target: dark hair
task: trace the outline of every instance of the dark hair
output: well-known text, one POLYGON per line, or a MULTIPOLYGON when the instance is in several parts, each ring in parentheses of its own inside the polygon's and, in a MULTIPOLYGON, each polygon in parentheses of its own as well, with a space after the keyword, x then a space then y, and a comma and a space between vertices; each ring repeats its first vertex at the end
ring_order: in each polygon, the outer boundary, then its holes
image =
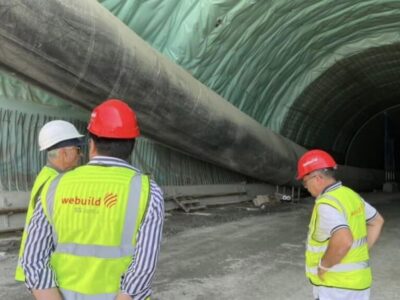
POLYGON ((130 155, 133 150, 135 142, 135 139, 118 139, 102 138, 89 133, 90 137, 96 145, 97 151, 99 155, 111 156, 125 160, 128 160, 130 155))

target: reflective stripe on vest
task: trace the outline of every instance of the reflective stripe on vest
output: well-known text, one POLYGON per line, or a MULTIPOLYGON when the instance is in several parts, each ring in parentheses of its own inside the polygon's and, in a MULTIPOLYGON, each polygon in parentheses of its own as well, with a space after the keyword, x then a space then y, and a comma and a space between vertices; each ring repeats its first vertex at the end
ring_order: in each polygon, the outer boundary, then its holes
POLYGON ((68 290, 60 288, 59 289, 63 296, 63 299, 72 300, 115 300, 116 296, 116 294, 115 293, 105 294, 87 295, 68 290))
MULTIPOLYGON (((51 223, 53 222, 54 208, 54 199, 56 188, 63 175, 61 174, 60 174, 52 181, 47 191, 47 195, 46 200, 47 210, 44 212, 49 214, 47 216, 50 221, 51 219, 51 223)), ((56 246, 58 240, 56 230, 52 230, 53 240, 56 246)))
MULTIPOLYGON (((112 294, 104 294, 90 295, 86 295, 78 293, 69 290, 61 289, 62 288, 59 289, 65 299, 72 300, 115 300, 116 295, 114 293, 112 294)), ((146 300, 150 300, 150 297, 147 297, 146 300)))
MULTIPOLYGON (((324 252, 327 250, 328 246, 326 245, 321 246, 307 245, 307 249, 308 251, 317 253, 320 252, 324 252)), ((367 243, 367 238, 365 237, 358 240, 353 241, 353 243, 351 249, 354 249, 363 245, 367 243)))
MULTIPOLYGON (((332 266, 334 267, 329 268, 329 272, 343 272, 359 270, 367 268, 370 266, 369 261, 364 261, 362 262, 353 263, 343 264, 339 264, 332 266)), ((310 268, 311 267, 306 267, 306 271, 316 275, 318 274, 318 267, 314 267, 310 268)))
POLYGON ((341 208, 347 222, 348 221, 349 221, 346 209, 345 208, 341 202, 336 198, 331 195, 327 194, 324 194, 322 198, 325 198, 333 201, 341 208))

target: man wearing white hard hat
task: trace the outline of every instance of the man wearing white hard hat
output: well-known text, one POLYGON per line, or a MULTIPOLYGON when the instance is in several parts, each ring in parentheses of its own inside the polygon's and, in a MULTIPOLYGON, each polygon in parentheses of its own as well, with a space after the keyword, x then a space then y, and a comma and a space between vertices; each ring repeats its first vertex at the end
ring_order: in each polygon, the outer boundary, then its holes
POLYGON ((25 282, 25 275, 21 265, 22 252, 24 251, 26 239, 26 230, 32 217, 38 196, 45 183, 50 179, 54 178, 60 173, 62 173, 72 169, 79 165, 81 156, 80 149, 82 145, 82 139, 83 135, 78 132, 74 125, 66 121, 60 120, 54 120, 45 124, 41 129, 39 133, 38 142, 40 151, 46 151, 47 163, 40 171, 36 178, 32 189, 26 217, 25 228, 21 241, 18 264, 16 271, 15 280, 25 282))

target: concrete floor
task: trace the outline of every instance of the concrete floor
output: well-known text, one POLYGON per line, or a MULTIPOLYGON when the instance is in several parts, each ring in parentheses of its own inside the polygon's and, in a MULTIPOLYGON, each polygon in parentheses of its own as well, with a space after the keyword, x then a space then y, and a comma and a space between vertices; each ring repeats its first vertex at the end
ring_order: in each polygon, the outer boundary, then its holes
MULTIPOLYGON (((257 212, 238 220, 232 220, 204 227, 191 228, 170 236, 166 234, 162 247, 162 252, 154 285, 154 299, 164 300, 181 299, 189 300, 216 299, 294 299, 312 299, 311 287, 304 275, 304 247, 308 223, 313 203, 293 205, 291 209, 287 208, 272 212, 257 212)), ((400 299, 400 198, 388 200, 378 194, 371 194, 365 196, 379 210, 386 220, 384 230, 380 240, 371 253, 371 258, 374 277, 371 299, 400 299)), ((192 216, 192 219, 205 218, 215 218, 215 215, 224 215, 213 210, 209 216, 192 216)), ((220 209, 230 210, 231 216, 233 207, 220 209)))
MULTIPOLYGON (((255 210, 245 205, 214 208, 205 210, 193 215, 188 215, 176 212, 167 216, 162 251, 153 288, 153 300, 249 299, 311 299, 311 287, 304 275, 304 247, 308 221, 311 211, 312 203, 284 205, 265 211, 255 210)), ((371 202, 382 214, 386 220, 384 231, 380 240, 371 253, 374 278, 371 299, 400 299, 400 250, 400 196, 397 200, 381 201, 380 196, 374 195, 371 202)), ((0 299, 26 300, 31 299, 23 286, 14 282, 13 276, 16 259, 16 250, 4 250, 0 255, 0 299)))

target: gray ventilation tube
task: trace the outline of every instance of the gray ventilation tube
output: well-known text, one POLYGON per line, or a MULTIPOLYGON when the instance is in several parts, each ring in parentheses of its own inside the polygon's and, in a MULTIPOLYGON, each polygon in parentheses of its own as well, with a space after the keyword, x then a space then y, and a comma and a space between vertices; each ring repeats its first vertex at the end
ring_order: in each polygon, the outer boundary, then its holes
MULTIPOLYGON (((142 133, 146 136, 177 150, 198 158, 273 184, 295 184, 296 162, 305 149, 291 141, 265 128, 195 79, 187 72, 157 52, 96 1, 62 0, 16 0, 12 1, 0 0, 0 66, 51 92, 85 108, 90 109, 107 98, 119 98, 128 102, 137 113, 142 133)), ((368 171, 368 181, 356 180, 368 185, 376 181, 380 174, 368 171)), ((358 178, 361 171, 355 171, 350 179, 358 178)))

